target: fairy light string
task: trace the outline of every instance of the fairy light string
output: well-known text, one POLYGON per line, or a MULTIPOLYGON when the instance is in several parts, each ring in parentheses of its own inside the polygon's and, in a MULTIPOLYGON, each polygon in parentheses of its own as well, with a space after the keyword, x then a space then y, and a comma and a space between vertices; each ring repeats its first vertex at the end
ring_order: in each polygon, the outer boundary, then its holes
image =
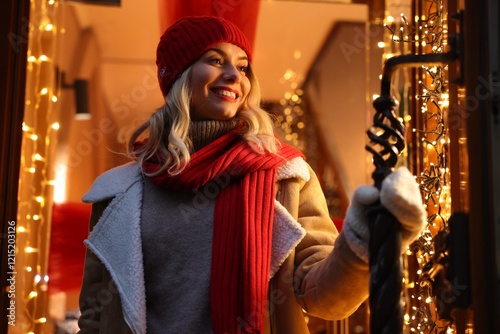
POLYGON ((305 150, 305 146, 303 133, 305 128, 304 116, 304 110, 302 106, 302 100, 303 90, 299 88, 301 79, 297 77, 297 74, 291 69, 287 69, 280 80, 281 84, 287 85, 286 91, 279 102, 279 107, 275 117, 275 125, 279 132, 283 140, 296 147, 301 150, 305 150))
POLYGON ((58 103, 56 69, 56 64, 58 25, 58 10, 59 2, 55 0, 31 0, 30 5, 30 20, 25 22, 27 36, 22 36, 28 42, 28 50, 24 118, 22 127, 23 135, 21 155, 16 236, 16 290, 14 299, 16 307, 16 326, 9 326, 9 334, 42 333, 48 331, 47 290, 49 281, 48 270, 48 259, 51 215, 54 180, 53 165, 57 132, 60 126, 58 122, 58 103))
MULTIPOLYGON (((418 268, 411 268, 411 261, 405 260, 407 272, 415 269, 416 273, 405 272, 405 291, 407 298, 405 326, 412 333, 429 333, 442 334, 456 333, 450 312, 451 306, 447 301, 442 301, 443 292, 450 292, 451 287, 444 277, 443 267, 448 255, 443 245, 443 238, 448 232, 448 220, 451 214, 450 176, 449 163, 449 142, 446 120, 449 103, 449 96, 447 91, 448 79, 448 66, 423 66, 419 71, 420 80, 415 83, 419 92, 415 97, 420 112, 416 116, 422 120, 417 123, 407 114, 404 119, 411 124, 422 124, 422 128, 412 128, 413 134, 418 139, 414 154, 418 154, 422 165, 421 171, 416 177, 419 184, 423 200, 428 212, 427 226, 416 242, 409 248, 407 255, 415 257, 418 268)), ((403 44, 402 48, 407 49, 410 44, 423 53, 442 53, 446 51, 448 34, 447 17, 444 0, 426 0, 419 3, 425 14, 415 16, 413 25, 402 13, 399 20, 391 20, 385 25, 388 31, 388 39, 393 43, 391 53, 395 44, 403 44)))

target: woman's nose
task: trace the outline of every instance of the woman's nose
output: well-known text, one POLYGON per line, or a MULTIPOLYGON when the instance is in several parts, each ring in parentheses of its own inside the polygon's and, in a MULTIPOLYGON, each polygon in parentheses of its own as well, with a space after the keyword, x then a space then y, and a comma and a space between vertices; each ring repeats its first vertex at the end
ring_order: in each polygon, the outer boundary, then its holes
POLYGON ((223 79, 227 81, 237 83, 240 81, 241 77, 241 73, 235 65, 231 64, 226 64, 226 67, 224 68, 223 79))

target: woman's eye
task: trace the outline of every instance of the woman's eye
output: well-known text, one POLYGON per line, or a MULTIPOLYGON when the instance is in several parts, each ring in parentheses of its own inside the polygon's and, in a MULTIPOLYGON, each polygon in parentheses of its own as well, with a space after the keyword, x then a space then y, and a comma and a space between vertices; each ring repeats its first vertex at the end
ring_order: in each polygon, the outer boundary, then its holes
POLYGON ((213 58, 209 60, 211 63, 221 65, 223 62, 221 58, 213 58))
POLYGON ((239 66, 239 70, 244 73, 246 73, 248 70, 248 66, 239 66))

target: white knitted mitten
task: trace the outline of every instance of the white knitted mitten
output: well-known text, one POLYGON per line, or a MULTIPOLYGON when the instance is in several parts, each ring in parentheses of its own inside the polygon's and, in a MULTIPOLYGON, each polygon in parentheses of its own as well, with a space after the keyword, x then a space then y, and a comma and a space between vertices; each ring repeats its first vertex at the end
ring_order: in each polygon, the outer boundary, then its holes
POLYGON ((401 223, 402 231, 402 252, 406 250, 407 246, 413 242, 423 230, 426 224, 426 211, 421 199, 420 191, 414 178, 407 168, 400 167, 386 177, 383 182, 380 193, 374 186, 359 186, 355 191, 350 205, 348 209, 344 223, 343 231, 348 244, 355 254, 364 261, 368 263, 369 256, 368 252, 369 232, 367 212, 370 205, 376 203, 380 198, 380 203, 401 223))
POLYGON ((349 246, 354 253, 361 259, 366 262, 368 262, 369 256, 368 248, 369 234, 367 211, 368 206, 375 203, 379 198, 379 190, 373 186, 362 185, 357 188, 354 193, 349 207, 348 207, 342 231, 349 246))
POLYGON ((427 216, 426 210, 423 204, 419 188, 414 177, 406 167, 400 167, 390 174, 384 179, 380 193, 380 203, 402 224, 402 249, 404 250, 416 239, 426 226, 427 216))

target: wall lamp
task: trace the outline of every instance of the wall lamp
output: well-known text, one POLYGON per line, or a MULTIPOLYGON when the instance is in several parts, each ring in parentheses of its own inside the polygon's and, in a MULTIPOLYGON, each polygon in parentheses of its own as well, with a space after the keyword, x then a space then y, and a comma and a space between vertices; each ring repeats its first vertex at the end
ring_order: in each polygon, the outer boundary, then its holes
POLYGON ((88 95, 89 97, 88 88, 88 80, 79 79, 75 79, 73 83, 67 83, 66 81, 65 72, 61 72, 61 89, 73 89, 75 94, 76 116, 79 119, 86 119, 90 118, 89 108, 88 107, 88 95))

